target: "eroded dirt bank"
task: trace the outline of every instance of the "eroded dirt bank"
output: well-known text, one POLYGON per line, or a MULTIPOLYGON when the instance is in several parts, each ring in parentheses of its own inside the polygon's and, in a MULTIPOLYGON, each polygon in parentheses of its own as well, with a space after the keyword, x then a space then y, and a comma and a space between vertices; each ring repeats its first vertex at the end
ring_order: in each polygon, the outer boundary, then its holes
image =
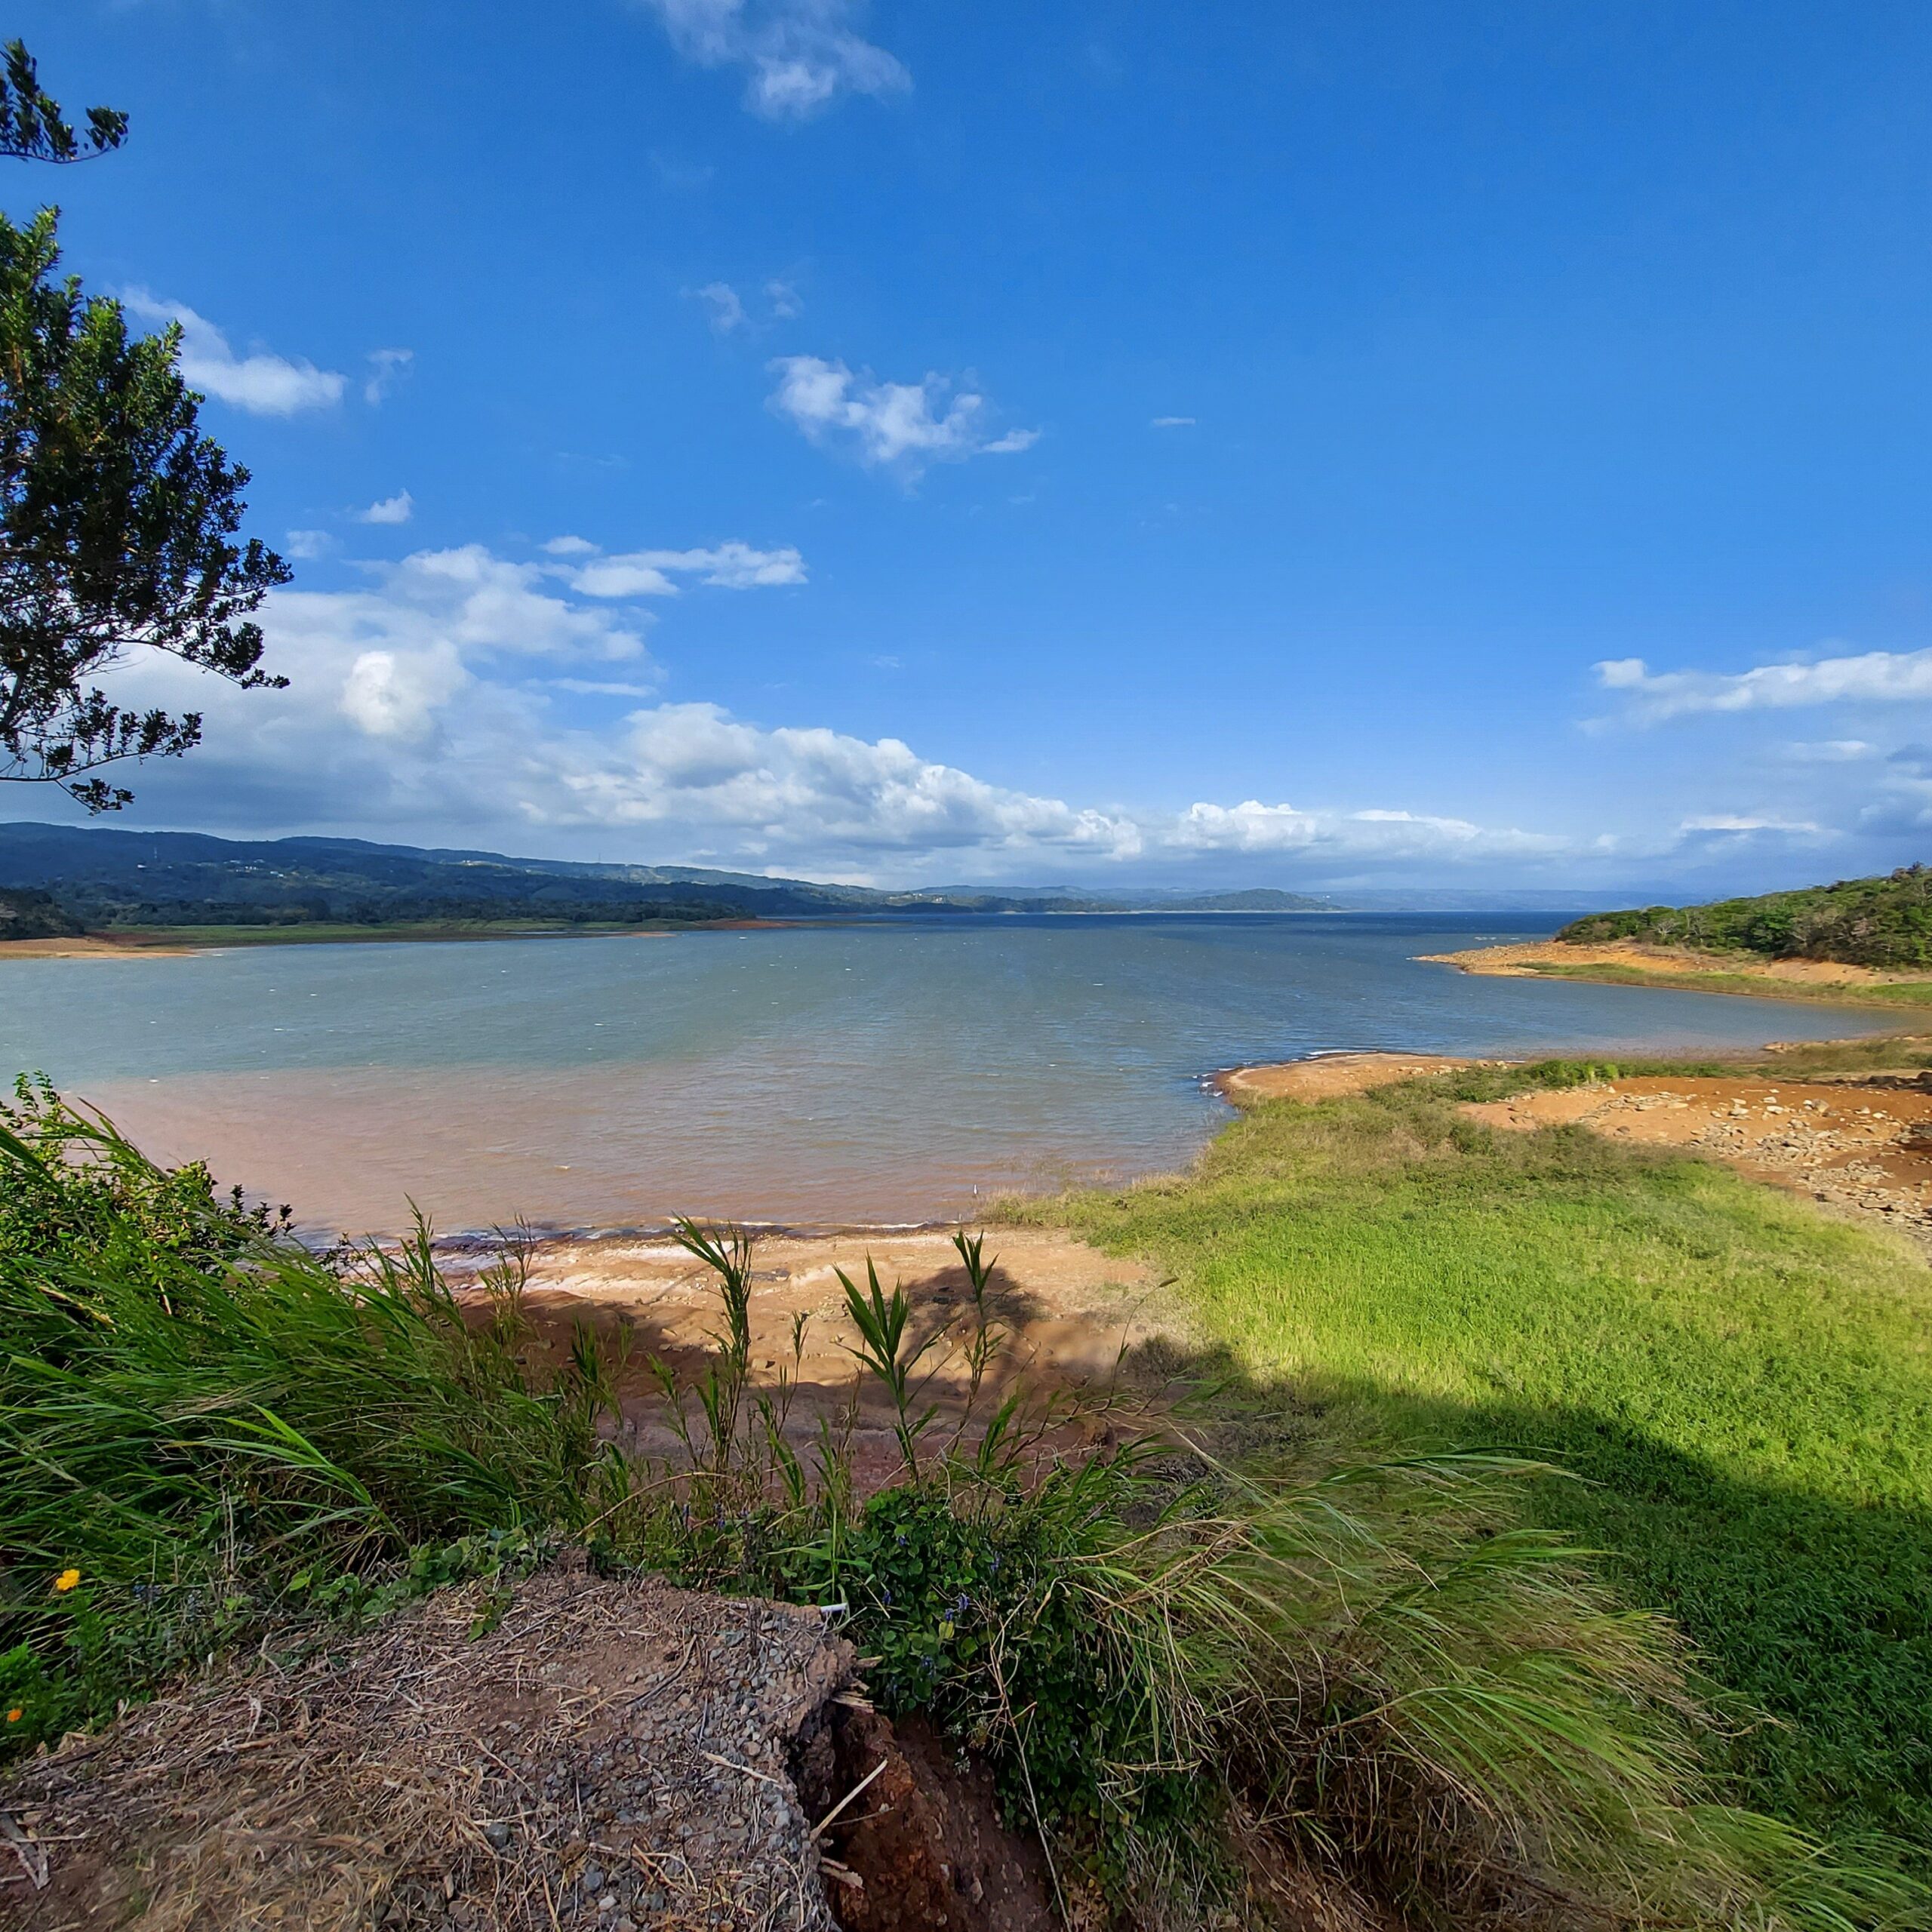
POLYGON ((882 1932, 947 1924, 961 1932, 1044 1932, 1058 1922, 1039 1846, 1004 1826, 988 1780, 915 1724, 903 1740, 865 1696, 853 1649, 816 1611, 591 1577, 580 1567, 544 1573, 498 1596, 481 1584, 441 1592, 339 1654, 288 1672, 261 1663, 140 1709, 100 1737, 77 1740, 0 1783, 0 1850, 11 1868, 0 1890, 0 1924, 47 1932, 258 1932, 258 1928, 448 1928, 450 1932, 631 1932, 734 1927, 740 1932, 882 1932))

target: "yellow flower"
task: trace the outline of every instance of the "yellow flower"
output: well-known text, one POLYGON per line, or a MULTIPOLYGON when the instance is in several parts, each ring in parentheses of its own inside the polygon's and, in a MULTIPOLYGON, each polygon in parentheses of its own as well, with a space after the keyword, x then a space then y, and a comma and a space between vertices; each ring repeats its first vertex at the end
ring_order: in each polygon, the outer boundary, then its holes
POLYGON ((6 1714, 6 1721, 9 1724, 17 1723, 23 1719, 24 1713, 21 1708, 17 1706, 10 1709, 6 1714))
POLYGON ((56 1592, 63 1593, 70 1591, 77 1586, 81 1581, 81 1573, 78 1568, 70 1567, 62 1571, 54 1581, 54 1587, 56 1592))

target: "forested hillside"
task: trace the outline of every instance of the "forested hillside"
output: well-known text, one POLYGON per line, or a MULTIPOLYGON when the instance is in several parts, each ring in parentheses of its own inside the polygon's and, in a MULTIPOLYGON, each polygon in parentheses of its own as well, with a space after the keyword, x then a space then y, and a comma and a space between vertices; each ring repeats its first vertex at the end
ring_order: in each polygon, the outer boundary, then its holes
POLYGON ((1117 892, 1100 897, 1040 888, 994 893, 968 887, 895 891, 694 868, 525 859, 481 851, 427 849, 325 837, 239 842, 205 835, 18 823, 0 825, 0 894, 31 897, 35 923, 29 932, 27 909, 0 912, 0 939, 132 928, 321 925, 383 926, 451 921, 598 925, 917 912, 1327 910, 1328 901, 1272 890, 1189 896, 1117 892))
POLYGON ((1715 950, 1743 950, 1770 957, 1813 958, 1877 968, 1911 968, 1932 964, 1932 870, 1918 863, 1885 875, 1681 908, 1658 906, 1587 915, 1561 929, 1558 939, 1582 945, 1625 938, 1715 950))

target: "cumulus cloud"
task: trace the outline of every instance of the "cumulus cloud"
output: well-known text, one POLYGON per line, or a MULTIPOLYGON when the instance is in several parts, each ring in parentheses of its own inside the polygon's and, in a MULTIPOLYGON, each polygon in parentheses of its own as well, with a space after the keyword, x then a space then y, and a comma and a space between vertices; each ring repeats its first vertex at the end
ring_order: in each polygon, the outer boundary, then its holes
POLYGON ((931 372, 918 383, 882 381, 866 371, 855 374, 844 362, 804 355, 777 358, 768 366, 780 378, 770 405, 817 444, 847 449, 866 465, 915 471, 932 462, 1023 451, 1038 439, 1038 430, 1014 429, 995 437, 987 423, 984 396, 969 390, 955 392, 949 380, 931 372))
POLYGON ((869 741, 822 728, 762 728, 737 719, 715 704, 685 703, 632 712, 612 743, 580 748, 559 773, 561 795, 546 811, 552 822, 621 826, 674 825, 729 836, 749 856, 800 854, 1073 852, 1106 860, 1139 851, 1142 833, 1132 819, 1001 787, 919 755, 895 738, 869 741))
POLYGON ((800 552, 792 546, 764 551, 735 540, 707 549, 647 550, 605 555, 580 537, 554 539, 543 547, 551 555, 587 560, 552 567, 583 595, 601 598, 675 595, 678 592, 678 576, 694 577, 704 585, 736 590, 801 584, 807 580, 807 568, 800 552))
POLYGON ((379 500, 355 515, 355 520, 366 525, 401 525, 411 520, 414 506, 412 494, 405 489, 388 498, 379 500))
POLYGON ((844 93, 884 97, 908 89, 911 75, 895 56, 863 38, 853 25, 864 11, 858 0, 639 0, 658 19, 681 55, 709 69, 740 68, 747 71, 746 103, 754 112, 776 121, 804 119, 826 108, 844 93))
POLYGON ((437 709, 462 688, 469 675, 455 646, 447 640, 438 640, 408 652, 379 648, 361 652, 352 661, 344 680, 340 700, 342 713, 364 733, 374 738, 418 741, 429 734, 437 709))
POLYGON ((1232 808, 1201 801, 1192 805, 1159 834, 1161 842, 1174 851, 1192 853, 1290 854, 1323 852, 1358 858, 1557 855, 1572 848, 1564 838, 1508 829, 1490 829, 1460 819, 1374 808, 1346 813, 1302 810, 1287 804, 1269 804, 1251 799, 1232 808))
POLYGON ((285 556, 295 561, 315 561, 326 555, 333 546, 334 539, 327 531, 312 529, 291 529, 287 532, 281 547, 285 556))
POLYGON ((1905 653, 1878 651, 1822 658, 1812 662, 1764 666, 1731 675, 1689 671, 1653 672, 1641 658, 1606 660, 1594 666, 1601 688, 1628 697, 1628 716, 1640 723, 1655 723, 1683 715, 1818 706, 1832 703, 1906 702, 1932 698, 1932 648, 1905 653))
MULTIPOLYGON (((1561 840, 1398 810, 1332 811, 1256 800, 1160 811, 1064 798, 1001 784, 924 754, 898 737, 866 738, 817 723, 768 724, 705 702, 657 702, 637 619, 559 576, 557 561, 517 562, 474 545, 365 567, 366 583, 343 591, 278 590, 263 610, 270 663, 294 679, 288 691, 236 693, 166 659, 125 667, 123 701, 194 706, 208 714, 207 742, 192 758, 143 774, 143 803, 190 823, 353 830, 392 838, 552 849, 595 829, 634 832, 639 858, 721 858, 754 867, 872 876, 1092 875, 1123 866, 1187 868, 1218 857, 1268 864, 1303 856, 1335 866, 1537 857, 1567 850, 1561 840)), ((727 583, 786 568, 783 554, 724 544, 710 550, 635 553, 670 575, 727 583)))
POLYGON ((321 369, 304 359, 285 358, 262 350, 238 356, 219 328, 186 306, 161 300, 143 289, 128 290, 121 298, 125 308, 143 320, 165 325, 179 325, 182 332, 177 361, 181 376, 189 387, 220 401, 256 414, 283 416, 334 405, 340 401, 347 380, 342 374, 321 369))

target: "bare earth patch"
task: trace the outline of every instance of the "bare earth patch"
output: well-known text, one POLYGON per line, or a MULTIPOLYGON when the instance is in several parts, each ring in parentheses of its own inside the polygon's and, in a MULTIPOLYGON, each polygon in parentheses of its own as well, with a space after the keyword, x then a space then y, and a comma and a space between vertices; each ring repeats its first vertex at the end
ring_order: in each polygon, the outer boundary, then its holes
MULTIPOLYGON (((751 1306, 752 1386, 771 1391, 783 1377, 794 1392, 786 1432, 802 1455, 825 1414, 848 1411, 857 1472, 863 1484, 897 1476, 900 1465, 888 1410, 875 1378, 860 1377, 851 1349, 856 1341, 837 1270, 865 1288, 869 1258, 887 1292, 902 1283, 913 1306, 915 1334, 939 1337, 921 1364, 922 1401, 937 1406, 944 1423, 962 1415, 971 1393, 967 1349, 976 1328, 967 1275, 946 1232, 928 1230, 766 1237, 755 1245, 751 1306)), ((987 1303, 1001 1340, 977 1397, 983 1417, 1021 1381, 1032 1398, 1077 1398, 1080 1408, 1056 1430, 1053 1446, 1063 1449, 1110 1440, 1134 1374, 1123 1364, 1143 1343, 1168 1331, 1160 1281, 1143 1263, 1106 1255, 1069 1233, 1002 1228, 988 1232, 985 1253, 995 1261, 987 1303)), ((715 1275, 691 1254, 667 1238, 543 1241, 532 1246, 521 1304, 534 1354, 559 1362, 580 1324, 595 1334, 616 1368, 622 1414, 617 1439, 634 1453, 677 1459, 679 1446, 650 1358, 659 1358, 689 1382, 715 1353, 721 1310, 715 1275)), ((479 1276, 487 1255, 447 1256, 445 1268, 472 1318, 487 1319, 491 1302, 479 1276)))
POLYGON ((164 940, 149 940, 137 937, 123 938, 91 935, 74 937, 14 940, 0 943, 0 960, 43 958, 125 958, 181 955, 198 949, 164 940))
POLYGON ((1552 968, 1576 970, 1600 968, 1662 977, 1749 978, 1796 992, 1808 988, 1849 992, 1861 988, 1924 983, 1925 974, 1894 972, 1836 962, 1800 959, 1774 959, 1750 953, 1717 953, 1651 945, 1631 940, 1581 945, 1552 940, 1487 946, 1419 957, 1426 963, 1444 963, 1473 974, 1496 977, 1538 977, 1552 968))
POLYGON ((1377 1052, 1334 1053, 1297 1061, 1238 1067, 1216 1075, 1214 1084, 1224 1098, 1236 1106, 1282 1100, 1310 1103, 1349 1097, 1382 1085, 1476 1065, 1503 1064, 1451 1057, 1377 1052))
POLYGON ((1524 1131, 1571 1123, 1617 1140, 1694 1150, 1723 1160, 1750 1177, 1806 1193, 1818 1201, 1902 1229, 1932 1247, 1932 1088, 1915 1073, 1786 1081, 1770 1078, 1633 1077, 1524 1094, 1504 1100, 1464 1103, 1463 1112, 1494 1128, 1524 1131))

